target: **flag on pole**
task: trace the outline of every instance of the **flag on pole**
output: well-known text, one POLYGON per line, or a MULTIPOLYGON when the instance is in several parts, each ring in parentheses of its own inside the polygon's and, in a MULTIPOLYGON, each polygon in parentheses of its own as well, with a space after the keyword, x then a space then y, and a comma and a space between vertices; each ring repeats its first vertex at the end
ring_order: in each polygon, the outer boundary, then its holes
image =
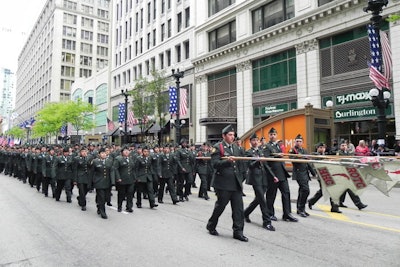
POLYGON ((389 81, 392 64, 390 48, 388 40, 386 33, 382 32, 378 36, 376 29, 370 23, 367 27, 367 30, 369 39, 371 55, 371 62, 367 65, 369 65, 370 72, 369 76, 372 81, 378 89, 387 88, 389 89, 389 81), (384 73, 383 71, 383 67, 382 60, 384 64, 384 73))
POLYGON ((172 86, 169 86, 169 101, 170 99, 169 112, 171 114, 176 114, 177 112, 177 92, 176 87, 172 86))
POLYGON ((114 122, 107 117, 107 126, 109 131, 113 131, 115 128, 114 122))
POLYGON ((127 118, 127 124, 129 127, 133 127, 136 123, 137 125, 137 121, 134 117, 134 114, 132 110, 129 110, 127 118))
POLYGON ((118 118, 118 122, 121 123, 125 122, 125 104, 123 103, 119 103, 118 109, 119 108, 118 118))
POLYGON ((69 127, 65 124, 66 125, 62 125, 60 129, 60 132, 62 136, 68 135, 67 134, 67 127, 69 127))
POLYGON ((183 116, 187 114, 187 90, 188 89, 182 88, 180 90, 180 106, 179 110, 180 116, 183 116))

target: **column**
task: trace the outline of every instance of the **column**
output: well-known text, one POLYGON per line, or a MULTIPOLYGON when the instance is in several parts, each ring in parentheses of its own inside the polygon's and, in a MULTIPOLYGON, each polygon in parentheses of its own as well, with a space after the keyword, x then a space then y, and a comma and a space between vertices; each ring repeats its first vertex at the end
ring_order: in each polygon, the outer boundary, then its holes
POLYGON ((195 133, 195 138, 194 136, 195 143, 202 143, 207 141, 207 137, 206 126, 199 125, 199 119, 208 117, 208 94, 207 79, 206 75, 201 75, 196 77, 195 78, 196 105, 195 108, 196 109, 195 116, 195 120, 194 124, 196 128, 195 133))
POLYGON ((390 33, 389 35, 392 53, 393 68, 392 71, 393 87, 391 91, 391 96, 392 94, 394 100, 393 107, 394 105, 395 123, 395 139, 400 141, 400 93, 396 92, 400 90, 400 42, 398 41, 400 37, 400 21, 390 24, 390 33))
POLYGON ((236 64, 237 74, 236 72, 237 90, 237 128, 236 130, 239 137, 247 131, 253 127, 253 114, 252 91, 252 64, 250 60, 236 64))

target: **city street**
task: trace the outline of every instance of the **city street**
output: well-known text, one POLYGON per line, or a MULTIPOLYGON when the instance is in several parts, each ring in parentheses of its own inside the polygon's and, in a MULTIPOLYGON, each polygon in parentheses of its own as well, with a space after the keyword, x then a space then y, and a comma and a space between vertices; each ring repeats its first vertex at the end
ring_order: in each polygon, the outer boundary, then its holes
MULTIPOLYGON (((59 203, 50 197, 46 198, 34 188, 11 177, 0 174, 0 237, 0 266, 173 266, 400 266, 400 188, 394 188, 388 198, 371 186, 361 197, 362 202, 369 205, 365 210, 359 211, 347 196, 346 203, 350 208, 342 208, 343 214, 330 213, 329 201, 320 200, 312 210, 307 210, 311 216, 307 218, 300 218, 298 223, 285 222, 280 219, 282 215, 280 193, 275 204, 278 221, 273 223, 277 230, 273 232, 263 229, 260 210, 256 209, 251 215, 252 223, 246 223, 244 233, 249 239, 248 243, 238 241, 232 238, 232 223, 230 205, 221 217, 217 229, 221 236, 210 236, 205 228, 207 220, 211 214, 216 196, 211 192, 209 201, 197 197, 197 188, 192 189, 190 201, 173 205, 169 195, 164 196, 164 203, 150 210, 148 201, 144 200, 142 209, 134 208, 133 214, 125 212, 118 213, 116 209, 117 192, 113 190, 112 207, 107 207, 108 220, 101 219, 96 213, 94 199, 95 193, 88 194, 88 208, 86 212, 81 211, 76 201, 77 191, 75 187, 72 204, 66 203, 64 191, 59 203)), ((297 194, 297 182, 290 180, 293 213, 296 214, 295 201, 297 194)), ((254 194, 251 187, 246 184, 244 201, 245 207, 252 201, 254 194)), ((311 183, 311 196, 318 190, 318 182, 314 180, 311 183)))

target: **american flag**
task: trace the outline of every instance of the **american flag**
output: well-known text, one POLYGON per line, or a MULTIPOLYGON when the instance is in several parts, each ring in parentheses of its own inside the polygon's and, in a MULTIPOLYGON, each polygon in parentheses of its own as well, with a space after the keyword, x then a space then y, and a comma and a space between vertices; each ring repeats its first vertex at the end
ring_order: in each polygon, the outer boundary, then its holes
POLYGON ((369 64, 370 72, 369 76, 370 78, 378 89, 389 88, 389 81, 392 65, 391 49, 390 48, 389 41, 385 32, 381 31, 379 37, 376 30, 370 23, 367 27, 371 53, 371 61, 369 64), (384 72, 383 74, 382 60, 384 64, 384 72))
POLYGON ((107 117, 107 127, 109 131, 113 131, 115 128, 114 122, 107 117))
POLYGON ((118 118, 118 122, 121 123, 125 122, 125 104, 123 103, 119 103, 119 107, 118 105, 119 111, 118 118))
POLYGON ((137 125, 137 119, 134 118, 134 114, 132 110, 129 110, 127 117, 127 123, 129 127, 133 127, 136 123, 137 125))
POLYGON ((68 126, 67 125, 63 125, 62 127, 61 125, 60 131, 61 135, 65 136, 67 134, 67 130, 68 126))
MULTIPOLYGON (((169 89, 169 94, 170 102, 169 113, 172 114, 176 114, 177 112, 177 92, 176 87, 170 86, 169 89)), ((181 88, 180 89, 180 96, 179 111, 179 115, 182 116, 186 115, 187 113, 187 89, 181 88)))

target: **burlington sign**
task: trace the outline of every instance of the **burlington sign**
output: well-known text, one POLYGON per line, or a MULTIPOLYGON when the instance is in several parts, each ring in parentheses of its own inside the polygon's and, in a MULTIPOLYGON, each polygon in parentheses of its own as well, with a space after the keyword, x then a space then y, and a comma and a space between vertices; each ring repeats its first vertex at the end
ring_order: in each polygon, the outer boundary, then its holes
MULTIPOLYGON (((355 108, 336 110, 334 113, 334 119, 337 120, 341 120, 359 118, 376 118, 376 111, 375 107, 365 107, 363 108, 355 108)), ((392 109, 390 105, 386 110, 386 115, 392 115, 392 109)))

